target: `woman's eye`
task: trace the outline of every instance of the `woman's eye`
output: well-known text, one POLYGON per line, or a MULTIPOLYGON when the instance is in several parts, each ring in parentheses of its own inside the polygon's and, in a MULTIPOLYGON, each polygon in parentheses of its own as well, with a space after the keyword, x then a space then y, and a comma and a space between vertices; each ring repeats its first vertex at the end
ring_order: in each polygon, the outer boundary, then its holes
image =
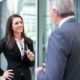
POLYGON ((18 22, 13 23, 16 25, 20 23, 18 22))
POLYGON ((20 23, 22 24, 24 22, 21 21, 20 23))

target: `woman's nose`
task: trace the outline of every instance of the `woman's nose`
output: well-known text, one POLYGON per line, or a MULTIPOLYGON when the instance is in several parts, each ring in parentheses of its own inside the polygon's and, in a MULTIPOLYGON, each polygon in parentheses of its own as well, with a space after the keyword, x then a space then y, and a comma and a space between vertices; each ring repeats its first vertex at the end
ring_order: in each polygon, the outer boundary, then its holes
POLYGON ((23 24, 22 23, 18 23, 18 26, 22 26, 23 24))

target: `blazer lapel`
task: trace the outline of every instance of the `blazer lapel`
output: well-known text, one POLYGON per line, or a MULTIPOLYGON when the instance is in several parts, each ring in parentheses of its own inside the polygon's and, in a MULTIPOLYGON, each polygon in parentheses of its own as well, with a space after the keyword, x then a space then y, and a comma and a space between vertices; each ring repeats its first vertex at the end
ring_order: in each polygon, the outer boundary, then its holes
POLYGON ((26 54, 27 48, 27 44, 24 38, 24 55, 23 59, 26 57, 24 56, 28 56, 26 54))
POLYGON ((13 46, 15 53, 15 54, 20 60, 21 58, 21 53, 17 44, 15 40, 14 44, 14 48, 13 46))
POLYGON ((23 57, 24 59, 27 55, 26 54, 26 52, 29 48, 29 40, 26 38, 28 37, 24 38, 24 57, 23 57))
MULTIPOLYGON (((22 60, 21 57, 21 53, 17 44, 15 40, 14 47, 13 46, 15 54, 20 60, 22 60)), ((26 53, 25 53, 29 47, 30 42, 29 39, 25 38, 24 39, 24 55, 23 59, 26 55, 26 53)))

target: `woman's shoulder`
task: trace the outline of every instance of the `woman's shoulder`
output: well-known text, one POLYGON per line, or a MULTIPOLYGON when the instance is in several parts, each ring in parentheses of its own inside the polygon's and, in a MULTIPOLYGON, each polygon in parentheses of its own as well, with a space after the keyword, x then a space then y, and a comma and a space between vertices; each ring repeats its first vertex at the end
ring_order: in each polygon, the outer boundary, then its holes
POLYGON ((31 43, 33 42, 31 38, 27 37, 24 38, 26 39, 24 39, 26 43, 32 44, 31 43))
POLYGON ((0 39, 0 46, 5 46, 6 42, 7 41, 5 37, 1 38, 0 39))
POLYGON ((6 42, 6 38, 5 37, 1 37, 3 38, 0 38, 0 42, 6 42))

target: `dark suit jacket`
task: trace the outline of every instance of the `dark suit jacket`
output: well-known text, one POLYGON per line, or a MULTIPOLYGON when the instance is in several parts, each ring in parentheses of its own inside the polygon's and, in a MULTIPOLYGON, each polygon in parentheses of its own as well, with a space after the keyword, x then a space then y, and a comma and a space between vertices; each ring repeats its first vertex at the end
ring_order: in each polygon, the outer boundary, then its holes
POLYGON ((46 58, 46 72, 44 73, 44 77, 41 74, 43 73, 39 72, 38 76, 38 80, 76 80, 80 80, 80 26, 77 21, 73 18, 72 18, 68 20, 64 23, 63 23, 61 27, 57 29, 53 32, 52 32, 50 37, 49 40, 47 51, 46 58), (39 78, 41 77, 41 79, 39 78), (43 77, 43 79, 42 78, 43 77))
MULTIPOLYGON (((34 65, 34 61, 32 62, 29 60, 26 54, 24 56, 22 60, 21 58, 21 54, 17 44, 16 42, 16 40, 12 49, 8 49, 5 44, 6 44, 6 38, 4 38, 0 40, 0 53, 2 53, 3 52, 7 60, 8 64, 7 70, 8 69, 12 69, 14 73, 14 78, 11 80, 20 80, 22 74, 25 79, 26 80, 31 80, 31 73, 29 68, 33 66, 34 65)), ((27 43, 29 49, 33 52, 34 52, 33 49, 33 44, 32 40, 27 37, 26 37, 24 41, 25 47, 25 51, 27 49, 26 46, 27 43)), ((4 71, 0 68, 0 75, 2 75, 4 71)))

